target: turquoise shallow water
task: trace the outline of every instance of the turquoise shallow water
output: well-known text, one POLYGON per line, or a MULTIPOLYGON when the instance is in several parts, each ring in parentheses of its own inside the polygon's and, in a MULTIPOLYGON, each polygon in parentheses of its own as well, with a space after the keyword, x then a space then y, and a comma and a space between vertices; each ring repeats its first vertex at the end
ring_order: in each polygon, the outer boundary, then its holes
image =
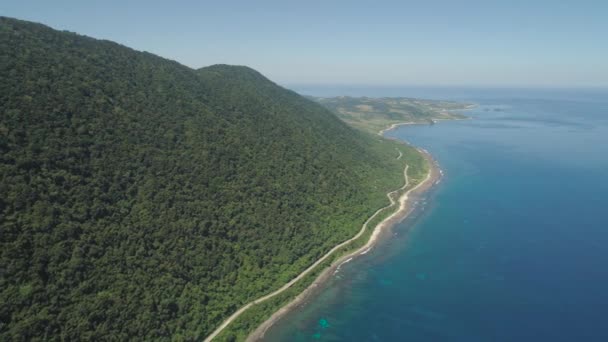
POLYGON ((420 199, 414 214, 395 229, 395 234, 369 253, 344 265, 317 297, 276 324, 265 336, 270 341, 608 341, 608 130, 608 94, 599 92, 526 92, 525 96, 497 91, 480 95, 464 91, 453 97, 473 100, 481 105, 468 113, 475 120, 443 123, 432 126, 405 126, 388 134, 427 149, 437 158, 446 175, 431 193, 420 199))

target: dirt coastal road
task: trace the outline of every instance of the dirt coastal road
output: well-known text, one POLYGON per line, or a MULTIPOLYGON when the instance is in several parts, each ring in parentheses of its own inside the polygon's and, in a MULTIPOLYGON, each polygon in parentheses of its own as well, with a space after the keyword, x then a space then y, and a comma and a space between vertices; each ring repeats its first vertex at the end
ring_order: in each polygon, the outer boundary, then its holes
MULTIPOLYGON (((277 311, 248 336, 246 342, 253 342, 262 340, 266 331, 278 320, 291 310, 301 304, 316 287, 323 282, 334 273, 334 269, 343 263, 358 255, 366 254, 375 244, 379 240, 380 234, 385 228, 403 219, 408 214, 408 203, 409 195, 416 191, 429 188, 434 184, 434 179, 438 177, 440 173, 438 167, 426 151, 419 150, 429 162, 431 168, 424 180, 411 189, 406 192, 398 199, 399 207, 396 211, 380 222, 375 228, 366 244, 354 251, 343 256, 337 260, 320 274, 315 281, 289 303, 277 311)), ((405 178, 405 185, 399 189, 391 192, 387 194, 391 202, 391 204, 379 210, 371 217, 366 222, 366 224, 378 214, 382 210, 393 206, 396 202, 393 198, 394 194, 406 188, 409 184, 409 180, 407 174, 407 165, 404 172, 405 178)), ((361 232, 357 235, 361 236, 361 232)))
MULTIPOLYGON (((400 216, 404 215, 407 208, 408 195, 421 187, 426 185, 431 178, 432 170, 430 170, 425 179, 414 187, 406 192, 396 201, 393 196, 408 187, 410 183, 407 172, 410 166, 406 165, 404 169, 404 185, 398 189, 387 193, 390 204, 378 210, 366 220, 361 229, 355 236, 337 245, 296 277, 276 291, 259 298, 243 306, 228 318, 211 334, 203 341, 207 342, 211 341, 216 337, 231 323, 250 307, 268 300, 282 293, 311 272, 320 264, 326 260, 337 250, 362 236, 365 232, 369 223, 379 214, 384 210, 389 208, 398 203, 400 208, 380 222, 375 228, 366 244, 355 251, 348 254, 342 257, 334 263, 334 265, 342 263, 345 260, 370 249, 376 242, 383 228, 391 223, 400 216)), ((265 331, 279 318, 286 313, 289 309, 300 302, 306 293, 318 285, 318 281, 315 281, 291 302, 276 312, 265 322, 254 331, 247 339, 249 341, 255 341, 263 337, 265 331)), ((330 267, 318 277, 321 278, 332 267, 330 267)), ((427 158, 431 158, 425 152, 421 151, 427 158)), ((399 150, 400 153, 399 158, 403 155, 399 150)))
MULTIPOLYGON (((337 250, 360 237, 366 231, 368 223, 374 219, 380 212, 394 205, 396 201, 392 198, 394 194, 406 188, 409 184, 409 179, 407 173, 409 167, 407 164, 404 171, 405 184, 400 188, 386 194, 390 201, 390 204, 378 210, 366 220, 361 229, 355 236, 337 245, 296 277, 279 289, 269 294, 259 298, 243 306, 222 323, 217 329, 204 340, 206 342, 211 341, 229 325, 233 321, 245 311, 252 306, 265 301, 277 295, 290 288, 295 283, 307 275, 320 264, 328 258, 337 250)), ((374 237, 374 233, 370 239, 370 240, 371 241, 374 237)), ((386 219, 378 225, 379 227, 386 219)))

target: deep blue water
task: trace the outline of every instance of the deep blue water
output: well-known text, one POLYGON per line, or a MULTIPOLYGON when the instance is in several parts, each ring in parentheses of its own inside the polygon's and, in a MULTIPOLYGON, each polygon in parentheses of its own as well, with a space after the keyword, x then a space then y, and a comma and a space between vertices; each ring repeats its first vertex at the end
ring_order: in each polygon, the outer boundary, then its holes
POLYGON ((523 96, 498 91, 477 95, 473 92, 451 97, 473 100, 481 105, 468 113, 474 120, 442 123, 432 126, 406 126, 388 134, 428 149, 436 158, 446 174, 441 183, 421 199, 414 214, 394 229, 391 237, 369 253, 342 266, 340 271, 314 299, 276 324, 266 335, 270 341, 608 341, 608 93, 594 92, 588 93, 528 92, 523 96))

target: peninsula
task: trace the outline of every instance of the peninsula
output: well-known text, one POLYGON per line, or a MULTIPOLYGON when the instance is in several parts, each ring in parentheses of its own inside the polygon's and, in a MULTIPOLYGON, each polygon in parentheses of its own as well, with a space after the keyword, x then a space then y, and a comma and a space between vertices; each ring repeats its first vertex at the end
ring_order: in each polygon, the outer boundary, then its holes
POLYGON ((402 97, 386 97, 380 98, 339 96, 340 97, 309 97, 330 110, 349 125, 370 133, 383 132, 389 127, 403 123, 430 124, 443 120, 459 120, 467 118, 461 111, 471 108, 473 104, 461 102, 419 99, 402 97))

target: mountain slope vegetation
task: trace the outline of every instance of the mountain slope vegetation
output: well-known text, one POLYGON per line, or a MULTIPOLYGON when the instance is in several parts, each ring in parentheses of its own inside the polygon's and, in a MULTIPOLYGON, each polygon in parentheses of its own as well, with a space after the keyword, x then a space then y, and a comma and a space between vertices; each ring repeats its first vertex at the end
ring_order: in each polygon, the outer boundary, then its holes
POLYGON ((387 202, 385 192, 400 186, 405 158, 397 159, 396 143, 351 128, 322 106, 279 86, 248 67, 218 65, 195 70, 163 58, 116 44, 9 18, 0 18, 0 275, 0 340, 65 339, 70 340, 93 339, 201 339, 242 304, 281 286, 338 243, 354 235, 368 216, 387 202))

